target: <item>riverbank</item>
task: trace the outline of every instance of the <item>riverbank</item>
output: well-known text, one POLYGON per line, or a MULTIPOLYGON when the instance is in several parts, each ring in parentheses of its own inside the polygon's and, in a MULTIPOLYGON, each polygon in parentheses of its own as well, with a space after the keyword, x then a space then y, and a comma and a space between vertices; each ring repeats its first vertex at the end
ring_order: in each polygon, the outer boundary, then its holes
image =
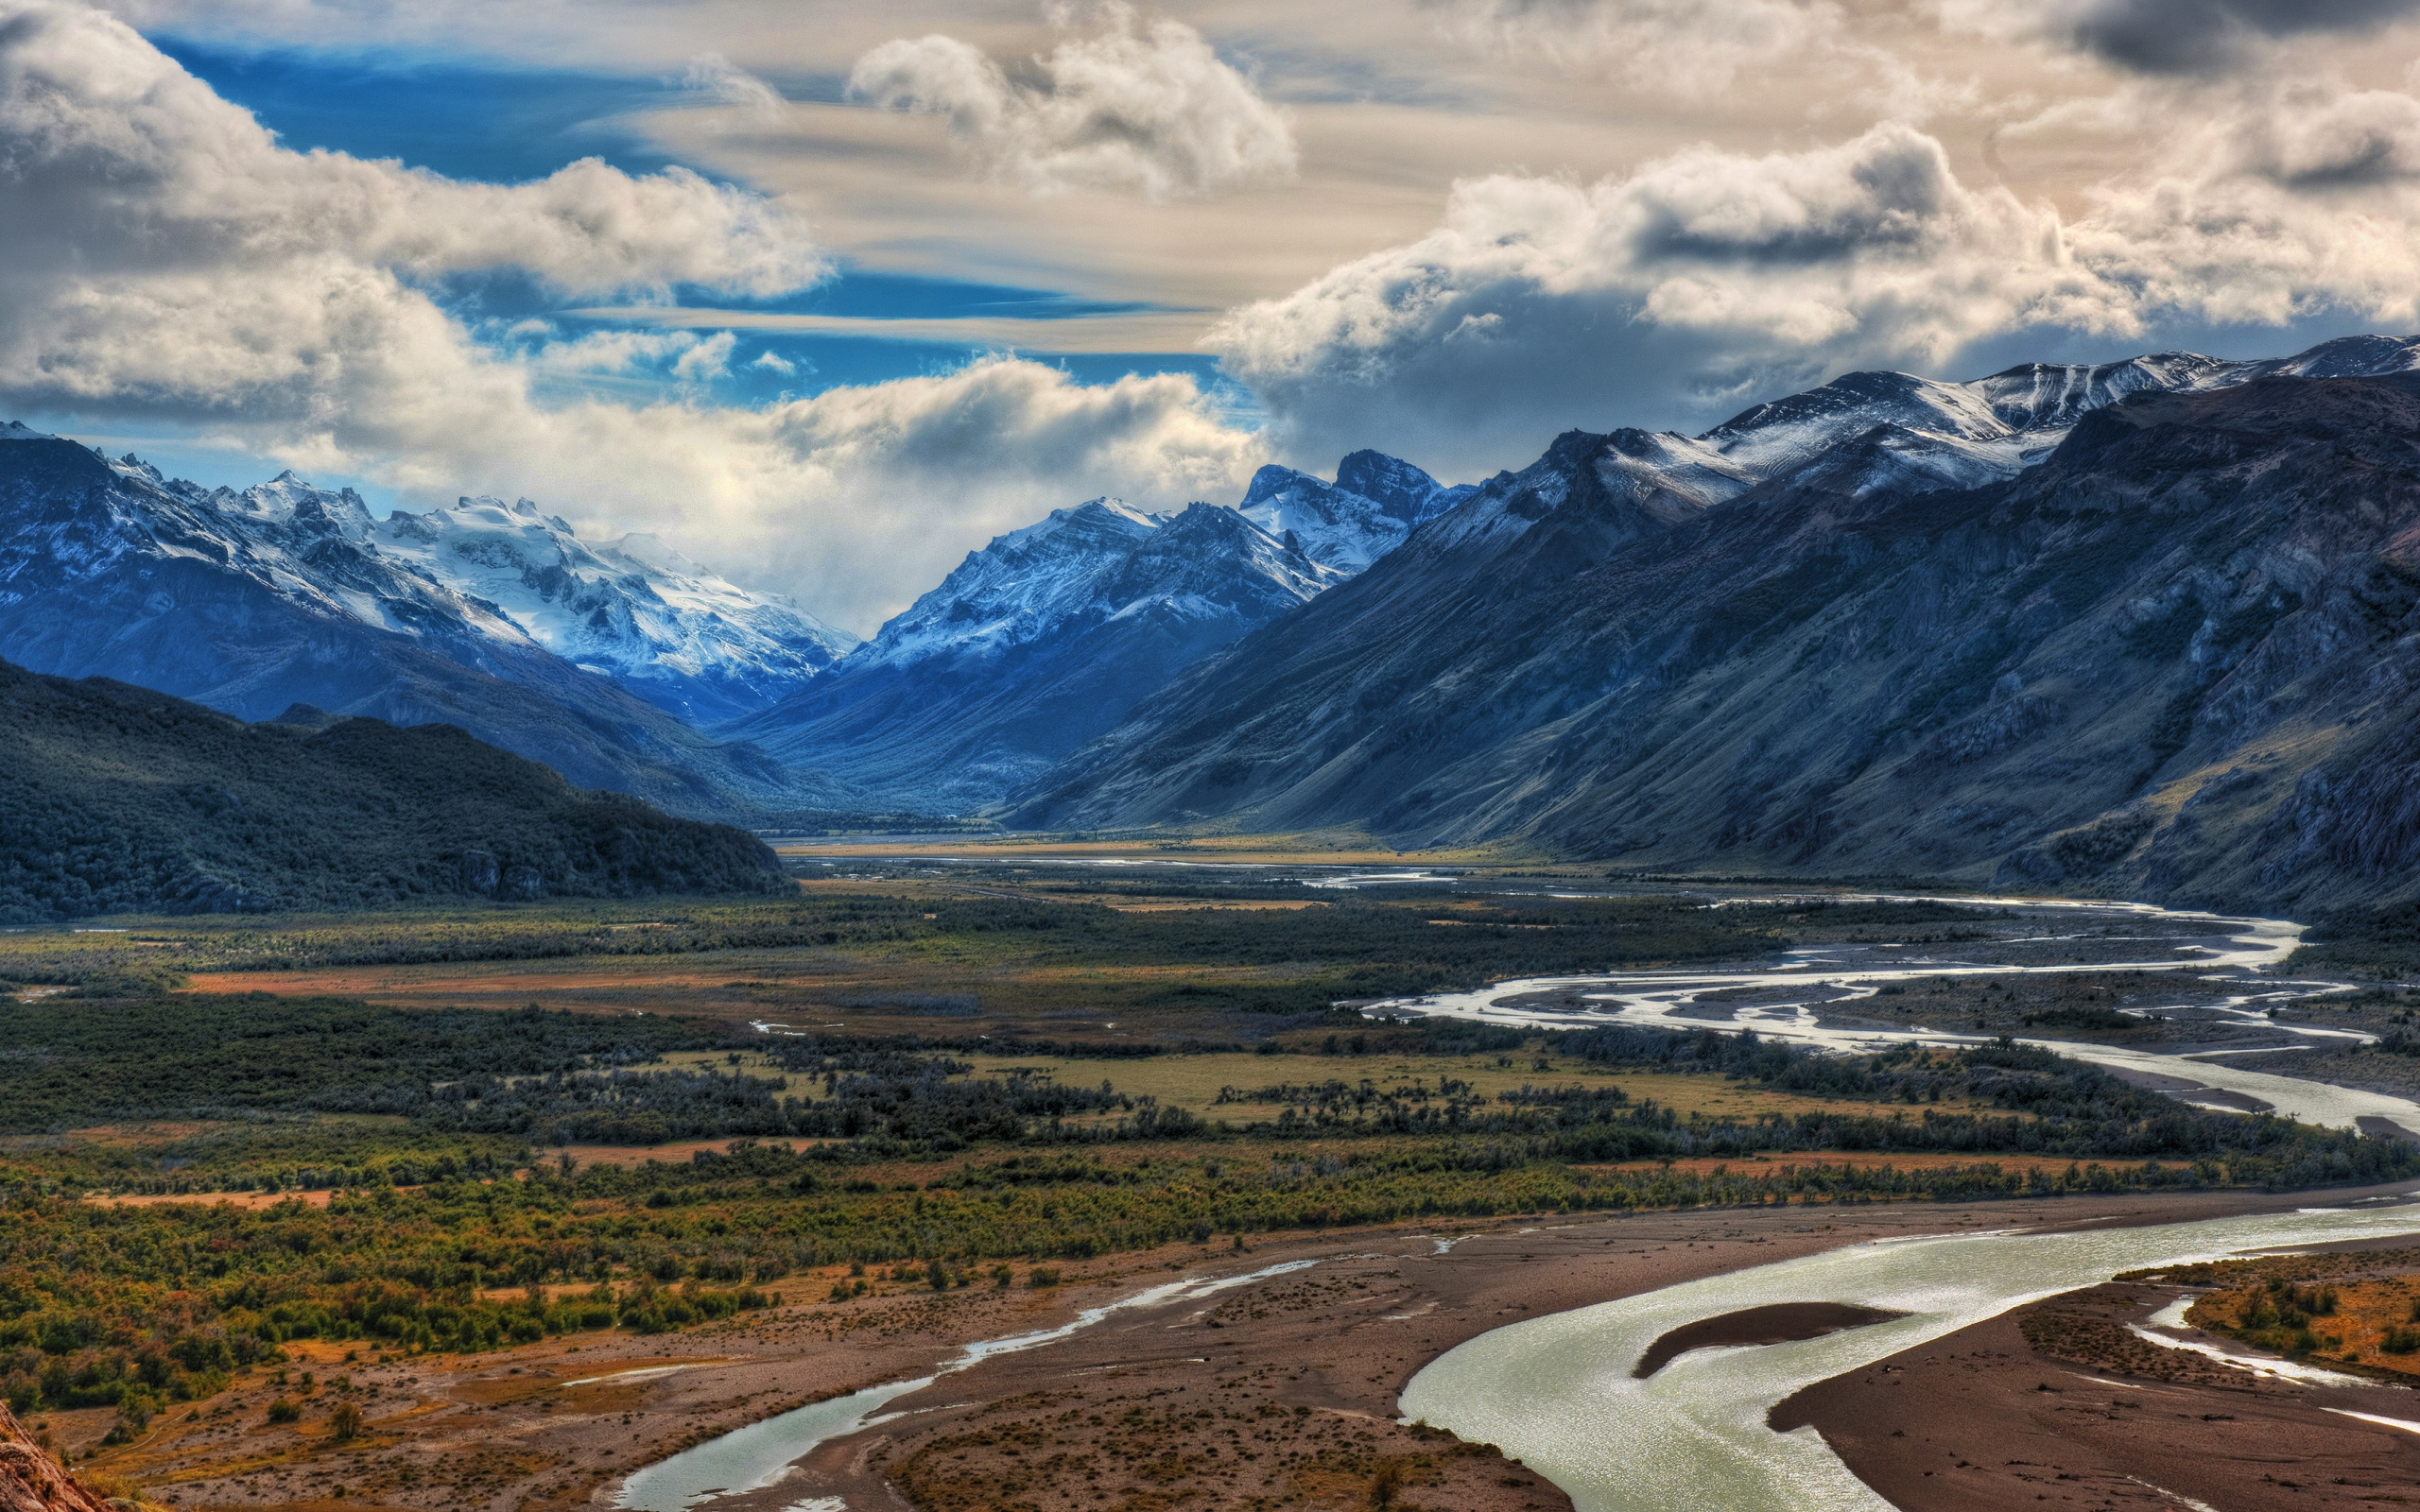
MULTIPOLYGON (((1811 1425, 1858 1477, 1903 1512, 2012 1512, 2065 1503, 2142 1510, 2222 1505, 2229 1512, 2375 1507, 2406 1503, 2420 1477, 2420 1394, 2394 1384, 2318 1384, 2257 1376, 2186 1349, 2157 1347, 2135 1332, 2186 1295, 2175 1285, 2109 1283, 2036 1302, 1806 1388, 1773 1408, 1768 1422, 1780 1433, 1811 1425)), ((2177 1327, 2176 1337, 2237 1350, 2230 1343, 2177 1327)))

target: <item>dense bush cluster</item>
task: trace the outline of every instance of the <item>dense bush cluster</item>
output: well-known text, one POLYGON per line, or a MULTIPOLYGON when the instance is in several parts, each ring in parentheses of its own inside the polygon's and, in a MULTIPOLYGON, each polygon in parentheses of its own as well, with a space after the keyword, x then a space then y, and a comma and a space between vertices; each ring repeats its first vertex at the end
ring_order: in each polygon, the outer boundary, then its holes
POLYGON ((2100 1069, 2007 1040, 1945 1054, 1910 1045, 1865 1057, 1839 1057, 1737 1034, 1608 1026, 1549 1037, 1540 1043, 1555 1057, 1605 1066, 1723 1074, 1766 1089, 1841 1101, 1905 1105, 1909 1112, 1879 1115, 1849 1109, 1765 1116, 1750 1124, 1678 1115, 1603 1085, 1535 1086, 1485 1100, 1461 1082, 1382 1087, 1372 1081, 1221 1091, 1220 1103, 1284 1104, 1278 1119, 1250 1125, 1243 1134, 1287 1138, 1358 1135, 1483 1139, 1491 1160, 1600 1161, 1844 1151, 2203 1162, 2205 1182, 2222 1160, 2237 1179, 2285 1185, 2357 1179, 2385 1181, 2420 1169, 2420 1153, 2404 1144, 2277 1119, 2210 1112, 2128 1084, 2100 1069), (1940 1109, 1943 1099, 2005 1110, 1998 1116, 1940 1109))
POLYGON ((667 1051, 720 1048, 728 1032, 700 1022, 649 1014, 609 1017, 556 1011, 404 1010, 344 1000, 291 998, 257 993, 107 1001, 0 1003, 0 1132, 30 1132, 123 1118, 205 1116, 246 1110, 418 1114, 449 1084, 547 1075, 652 1060, 667 1051))

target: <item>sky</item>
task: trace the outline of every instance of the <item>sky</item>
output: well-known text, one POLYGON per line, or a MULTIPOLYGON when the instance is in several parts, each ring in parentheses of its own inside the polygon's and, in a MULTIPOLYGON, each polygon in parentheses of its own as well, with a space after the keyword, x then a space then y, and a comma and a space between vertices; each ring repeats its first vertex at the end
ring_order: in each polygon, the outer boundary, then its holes
POLYGON ((649 530, 725 575, 867 634, 992 537, 1101 493, 1151 508, 1236 500, 1267 462, 1329 474, 1342 453, 1371 445, 1461 482, 1527 464, 1563 429, 1705 428, 1750 404, 1870 367, 1964 379, 2023 361, 2098 361, 2179 347, 2232 356, 2284 354, 2338 335, 2420 328, 2420 0, 1205 0, 1155 7, 1103 0, 0 0, 0 414, 236 487, 286 468, 405 509, 473 494, 530 497, 596 536, 649 530))

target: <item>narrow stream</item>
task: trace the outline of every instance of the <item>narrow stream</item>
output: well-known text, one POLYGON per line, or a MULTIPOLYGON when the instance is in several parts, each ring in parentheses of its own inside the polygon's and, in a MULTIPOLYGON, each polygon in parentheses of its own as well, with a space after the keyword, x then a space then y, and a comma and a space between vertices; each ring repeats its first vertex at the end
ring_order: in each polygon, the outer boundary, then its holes
POLYGON ((1475 1338, 1433 1361, 1409 1383, 1400 1400, 1405 1415, 1499 1447, 1563 1488, 1582 1512, 1887 1512, 1891 1506, 1852 1474, 1811 1428, 1782 1435, 1764 1426, 1769 1409, 1798 1390, 2039 1298, 2101 1281, 2123 1270, 2227 1255, 2250 1248, 2420 1234, 2420 1209, 2397 1206, 2359 1211, 2319 1210, 2148 1228, 1947 1236, 1868 1243, 1508 1326, 1475 1338), (1791 1344, 1704 1349, 1682 1356, 1643 1381, 1631 1368, 1649 1345, 1674 1327, 1744 1309, 1791 1301, 1851 1303, 1909 1313, 1904 1318, 1791 1344))
POLYGON ((718 1497, 764 1489, 781 1480, 793 1462, 821 1443, 884 1420, 880 1414, 890 1402, 992 1357, 1039 1348, 1092 1327, 1118 1313, 1202 1297, 1317 1264, 1308 1260, 1283 1263, 1236 1277, 1186 1279, 1150 1287, 1080 1313, 1072 1321, 1049 1329, 972 1343, 927 1376, 889 1383, 804 1406, 744 1427, 635 1471, 625 1480, 614 1504, 630 1512, 683 1512, 710 1504, 718 1497))

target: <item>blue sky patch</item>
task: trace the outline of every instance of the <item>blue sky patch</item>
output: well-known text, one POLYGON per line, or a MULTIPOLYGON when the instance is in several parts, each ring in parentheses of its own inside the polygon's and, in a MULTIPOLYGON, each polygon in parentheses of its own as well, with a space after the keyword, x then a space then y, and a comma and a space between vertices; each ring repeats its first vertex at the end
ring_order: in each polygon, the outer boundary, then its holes
POLYGON ((519 182, 544 178, 576 159, 596 156, 634 174, 659 170, 674 161, 625 121, 633 112, 676 104, 682 94, 667 80, 551 71, 508 70, 434 60, 396 64, 354 55, 216 48, 176 37, 152 37, 154 44, 230 101, 248 109, 290 149, 327 148, 368 159, 394 159, 453 178, 495 182, 519 182))

